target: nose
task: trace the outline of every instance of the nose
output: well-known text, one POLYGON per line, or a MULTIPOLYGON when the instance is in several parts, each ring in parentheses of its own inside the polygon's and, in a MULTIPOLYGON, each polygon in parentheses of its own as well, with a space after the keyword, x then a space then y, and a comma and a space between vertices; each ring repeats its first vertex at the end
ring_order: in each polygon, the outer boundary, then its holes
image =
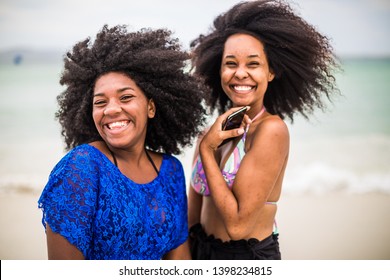
POLYGON ((116 102, 109 102, 104 110, 104 115, 108 115, 120 113, 122 110, 122 109, 121 105, 116 102))
POLYGON ((239 66, 236 71, 235 73, 235 77, 238 79, 244 79, 248 77, 249 75, 247 71, 244 66, 239 66))

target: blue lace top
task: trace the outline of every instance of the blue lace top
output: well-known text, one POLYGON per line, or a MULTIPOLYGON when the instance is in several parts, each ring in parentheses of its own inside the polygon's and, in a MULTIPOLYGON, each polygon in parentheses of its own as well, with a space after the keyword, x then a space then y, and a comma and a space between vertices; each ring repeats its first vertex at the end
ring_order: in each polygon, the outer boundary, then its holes
POLYGON ((164 154, 158 177, 148 184, 137 184, 122 174, 119 170, 106 156, 93 146, 84 144, 75 148, 63 157, 53 170, 38 202, 39 206, 43 211, 43 225, 49 224, 53 231, 60 234, 81 251, 86 259, 161 259, 166 253, 184 243, 187 238, 187 204, 184 172, 181 164, 175 157, 164 154))

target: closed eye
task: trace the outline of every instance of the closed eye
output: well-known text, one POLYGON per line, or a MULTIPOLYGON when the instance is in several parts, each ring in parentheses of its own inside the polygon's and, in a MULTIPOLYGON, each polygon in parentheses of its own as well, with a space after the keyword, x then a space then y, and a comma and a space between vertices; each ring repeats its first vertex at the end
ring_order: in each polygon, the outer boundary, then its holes
POLYGON ((251 67, 256 67, 260 65, 260 63, 256 61, 255 61, 248 63, 248 66, 251 67))
POLYGON ((100 99, 96 100, 95 100, 93 104, 96 106, 104 106, 106 103, 106 101, 101 99, 99 100, 100 99))
POLYGON ((125 102, 129 101, 134 98, 134 95, 122 95, 120 98, 121 101, 125 102))
POLYGON ((237 65, 235 62, 231 61, 228 61, 224 64, 229 67, 233 67, 237 65))

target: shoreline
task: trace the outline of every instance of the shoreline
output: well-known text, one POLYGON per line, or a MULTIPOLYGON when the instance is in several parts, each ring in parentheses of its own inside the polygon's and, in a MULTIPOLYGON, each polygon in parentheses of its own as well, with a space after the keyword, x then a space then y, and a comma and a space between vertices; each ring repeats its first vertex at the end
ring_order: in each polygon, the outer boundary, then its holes
MULTIPOLYGON (((280 233, 279 240, 283 260, 390 260, 390 220, 387 216, 390 212, 390 195, 379 193, 351 194, 340 192, 333 192, 325 194, 287 194, 282 196, 278 204, 277 221, 280 233)), ((0 193, 0 222, 2 229, 0 233, 0 260, 47 260, 45 231, 41 222, 42 214, 36 203, 41 193, 24 191, 18 192, 6 192, 0 193)))

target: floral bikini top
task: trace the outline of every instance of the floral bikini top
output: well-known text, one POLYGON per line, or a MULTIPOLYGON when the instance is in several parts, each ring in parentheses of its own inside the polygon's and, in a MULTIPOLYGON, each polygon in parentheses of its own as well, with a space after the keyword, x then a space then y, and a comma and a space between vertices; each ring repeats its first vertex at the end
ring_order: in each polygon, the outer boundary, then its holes
MULTIPOLYGON (((245 154, 245 143, 247 132, 250 126, 248 125, 242 137, 239 141, 231 154, 225 164, 221 172, 226 182, 229 189, 232 189, 235 177, 240 166, 241 161, 245 154)), ((191 184, 196 192, 205 196, 210 196, 210 191, 208 186, 206 177, 201 160, 200 155, 198 155, 194 163, 191 178, 191 184)), ((265 112, 265 107, 254 117, 252 121, 253 121, 259 117, 265 112)))

